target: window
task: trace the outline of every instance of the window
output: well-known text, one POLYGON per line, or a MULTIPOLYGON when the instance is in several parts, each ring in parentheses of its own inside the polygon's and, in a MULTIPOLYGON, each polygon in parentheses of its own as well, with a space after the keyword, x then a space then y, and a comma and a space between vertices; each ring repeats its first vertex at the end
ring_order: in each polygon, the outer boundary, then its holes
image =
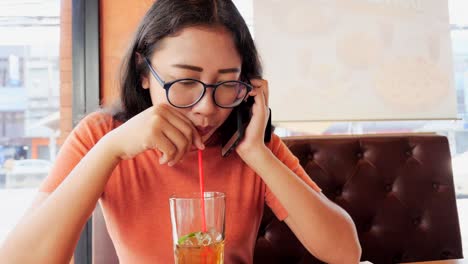
POLYGON ((0 4, 0 70, 0 209, 2 216, 0 220, 0 243, 4 240, 7 234, 30 205, 42 180, 47 176, 61 142, 71 128, 71 119, 68 125, 61 121, 71 110, 71 18, 61 20, 61 12, 70 16, 72 12, 62 12, 66 8, 71 9, 71 1, 49 0, 2 0, 0 4))

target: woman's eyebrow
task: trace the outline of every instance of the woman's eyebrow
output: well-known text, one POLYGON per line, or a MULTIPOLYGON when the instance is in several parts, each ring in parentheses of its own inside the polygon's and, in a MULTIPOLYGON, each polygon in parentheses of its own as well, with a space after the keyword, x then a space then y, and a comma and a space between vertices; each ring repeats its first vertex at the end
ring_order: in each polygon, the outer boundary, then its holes
POLYGON ((218 73, 222 74, 227 73, 235 73, 240 72, 240 68, 235 67, 233 68, 220 69, 219 68, 218 73))
MULTIPOLYGON (((203 68, 196 66, 184 64, 174 64, 171 66, 183 69, 186 69, 199 72, 203 72, 203 68)), ((232 68, 219 69, 218 72, 218 73, 222 74, 229 73, 235 73, 240 72, 240 68, 236 67, 232 68)))

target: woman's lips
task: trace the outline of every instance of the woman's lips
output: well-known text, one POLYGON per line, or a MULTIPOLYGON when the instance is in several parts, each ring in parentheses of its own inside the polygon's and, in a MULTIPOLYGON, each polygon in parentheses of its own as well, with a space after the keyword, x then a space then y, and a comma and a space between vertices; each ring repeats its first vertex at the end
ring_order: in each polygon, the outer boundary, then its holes
MULTIPOLYGON (((215 127, 213 126, 208 126, 204 127, 200 126, 196 126, 196 128, 201 138, 203 143, 204 143, 210 138, 213 131, 215 127)), ((197 147, 194 145, 192 145, 191 151, 197 150, 197 147)))
POLYGON ((200 127, 202 126, 196 126, 196 128, 200 135, 202 137, 208 134, 212 131, 214 127, 212 126, 200 127))

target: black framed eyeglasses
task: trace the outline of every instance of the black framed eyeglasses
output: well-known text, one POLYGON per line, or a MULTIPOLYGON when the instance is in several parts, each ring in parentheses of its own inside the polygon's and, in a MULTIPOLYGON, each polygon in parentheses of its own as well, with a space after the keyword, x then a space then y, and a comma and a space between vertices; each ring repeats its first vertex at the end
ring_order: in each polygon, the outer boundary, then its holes
POLYGON ((152 66, 149 60, 145 57, 144 59, 152 74, 166 92, 166 96, 169 103, 175 107, 182 108, 187 108, 193 106, 201 100, 205 94, 207 88, 213 88, 213 94, 212 92, 213 100, 216 105, 222 108, 232 108, 238 106, 247 96, 249 92, 253 89, 251 85, 244 82, 235 80, 225 81, 214 84, 207 84, 197 79, 187 78, 179 79, 169 82, 165 82, 157 73, 152 66))

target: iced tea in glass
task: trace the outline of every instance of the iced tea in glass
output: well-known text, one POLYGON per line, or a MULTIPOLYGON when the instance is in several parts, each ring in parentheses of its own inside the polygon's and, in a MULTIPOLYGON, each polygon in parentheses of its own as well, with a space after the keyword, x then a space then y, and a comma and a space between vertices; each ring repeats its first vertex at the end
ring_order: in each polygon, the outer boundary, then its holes
POLYGON ((225 214, 225 197, 223 193, 217 192, 204 192, 203 198, 204 204, 204 210, 202 210, 202 198, 199 192, 185 195, 173 195, 170 199, 170 204, 172 228, 174 248, 175 263, 180 264, 220 264, 224 263, 224 236, 225 214), (203 219, 202 214, 206 217, 203 219))

